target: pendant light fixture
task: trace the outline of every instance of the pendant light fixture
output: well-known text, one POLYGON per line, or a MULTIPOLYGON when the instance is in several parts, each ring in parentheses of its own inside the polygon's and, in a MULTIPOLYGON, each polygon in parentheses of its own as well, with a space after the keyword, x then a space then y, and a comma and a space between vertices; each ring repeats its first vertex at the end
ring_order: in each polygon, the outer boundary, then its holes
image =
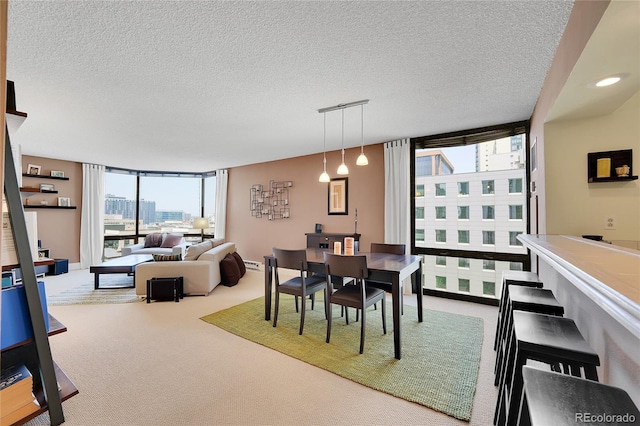
POLYGON ((344 109, 360 105, 361 107, 361 152, 356 162, 357 165, 368 165, 368 160, 364 153, 364 132, 363 105, 369 103, 368 99, 359 101, 352 102, 319 109, 318 112, 324 114, 324 139, 323 168, 323 172, 319 178, 319 182, 329 182, 330 178, 326 171, 326 113, 337 110, 342 110, 342 132, 341 163, 337 171, 337 175, 347 175, 349 172, 348 168, 345 162, 344 137, 344 109))
POLYGON ((323 149, 323 171, 319 178, 319 182, 330 182, 330 178, 326 170, 326 113, 323 113, 324 127, 323 149))
POLYGON ((342 109, 342 161, 340 165, 337 170, 337 174, 340 175, 348 175, 349 171, 348 172, 348 167, 346 166, 344 157, 345 153, 344 148, 344 109, 342 109))
POLYGON ((363 117, 364 111, 363 113, 364 104, 361 104, 361 152, 356 161, 357 166, 363 166, 368 165, 368 160, 363 150, 364 142, 364 126, 363 121, 364 121, 363 117))

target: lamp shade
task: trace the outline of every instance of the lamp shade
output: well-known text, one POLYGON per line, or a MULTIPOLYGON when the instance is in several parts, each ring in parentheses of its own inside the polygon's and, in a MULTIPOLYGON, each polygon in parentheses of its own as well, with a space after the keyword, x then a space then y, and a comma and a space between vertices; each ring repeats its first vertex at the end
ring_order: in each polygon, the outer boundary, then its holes
POLYGON ((204 229, 209 228, 209 219, 204 217, 194 218, 193 227, 196 229, 204 229))

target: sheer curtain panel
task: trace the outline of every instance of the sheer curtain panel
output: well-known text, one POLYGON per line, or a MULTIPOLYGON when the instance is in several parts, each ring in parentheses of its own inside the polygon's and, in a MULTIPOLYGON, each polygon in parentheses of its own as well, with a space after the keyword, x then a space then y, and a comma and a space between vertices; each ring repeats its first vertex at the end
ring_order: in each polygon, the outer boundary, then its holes
POLYGON ((216 238, 225 238, 226 234, 225 232, 226 224, 227 198, 228 172, 226 169, 216 170, 216 189, 215 212, 215 225, 214 234, 216 238))
POLYGON ((103 228, 105 205, 104 182, 105 166, 92 164, 83 164, 83 193, 81 223, 80 248, 80 265, 82 269, 85 269, 102 262, 102 258, 104 243, 104 237, 103 228))
POLYGON ((384 143, 385 181, 385 243, 398 244, 404 244, 410 248, 410 201, 409 197, 410 191, 410 151, 409 138, 395 141, 384 143))

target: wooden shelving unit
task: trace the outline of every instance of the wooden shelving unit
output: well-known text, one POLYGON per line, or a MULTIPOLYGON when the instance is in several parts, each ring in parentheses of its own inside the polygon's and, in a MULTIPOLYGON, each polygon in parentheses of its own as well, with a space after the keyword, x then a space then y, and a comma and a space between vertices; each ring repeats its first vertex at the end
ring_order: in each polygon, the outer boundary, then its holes
POLYGON ((22 206, 26 209, 77 209, 77 207, 75 206, 65 206, 45 205, 35 205, 25 204, 22 206))
POLYGON ((632 152, 631 148, 626 150, 608 151, 589 153, 587 159, 588 183, 611 182, 620 182, 637 180, 639 176, 633 176, 632 152), (598 160, 604 160, 608 162, 609 166, 603 177, 598 177, 598 160), (615 169, 624 165, 629 167, 629 176, 617 176, 615 169))
POLYGON ((23 172, 22 176, 25 177, 44 179, 63 180, 69 181, 69 177, 50 176, 24 173, 23 172))
MULTIPOLYGON (((72 382, 53 360, 48 337, 67 331, 65 326, 48 314, 49 330, 47 330, 43 307, 36 276, 35 265, 46 262, 54 262, 50 259, 44 260, 33 259, 29 243, 21 193, 18 183, 9 134, 9 117, 17 118, 20 125, 28 114, 8 110, 4 144, 4 193, 10 221, 10 229, 3 231, 11 233, 2 238, 12 238, 18 265, 4 265, 1 269, 20 267, 24 294, 33 337, 0 350, 0 363, 4 366, 23 364, 30 370, 33 380, 33 391, 40 405, 37 411, 19 420, 14 424, 22 424, 47 411, 51 425, 57 426, 65 422, 62 406, 63 401, 77 394, 78 390, 72 382)), ((16 321, 20 318, 12 318, 8 321, 2 323, 3 327, 11 327, 11 320, 16 321)), ((49 179, 64 179, 59 177, 36 176, 49 179)))

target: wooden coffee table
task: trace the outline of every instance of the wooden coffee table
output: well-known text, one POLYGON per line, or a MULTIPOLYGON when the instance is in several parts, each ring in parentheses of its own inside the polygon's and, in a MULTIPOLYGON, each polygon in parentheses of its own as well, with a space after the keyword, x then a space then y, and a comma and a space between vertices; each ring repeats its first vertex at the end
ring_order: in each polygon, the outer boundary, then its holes
MULTIPOLYGON (((125 273, 130 276, 134 274, 137 265, 148 262, 153 260, 153 256, 149 254, 142 254, 138 255, 130 255, 110 260, 94 266, 90 266, 90 273, 94 273, 94 289, 100 289, 99 282, 99 276, 102 274, 118 274, 125 273)), ((117 286, 103 287, 103 289, 120 288, 131 288, 135 287, 135 280, 132 286, 117 286)))

